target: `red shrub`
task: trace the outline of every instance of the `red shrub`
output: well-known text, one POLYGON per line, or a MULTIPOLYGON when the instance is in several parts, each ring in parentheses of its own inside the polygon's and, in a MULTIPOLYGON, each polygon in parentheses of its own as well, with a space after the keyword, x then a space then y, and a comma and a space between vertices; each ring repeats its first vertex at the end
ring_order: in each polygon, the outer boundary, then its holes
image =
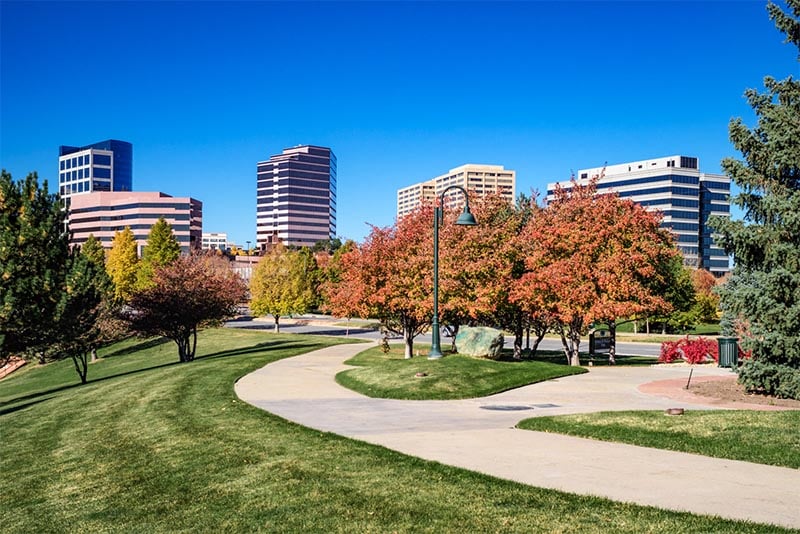
POLYGON ((664 363, 671 363, 677 360, 683 360, 690 364, 703 363, 711 360, 718 361, 718 346, 716 341, 700 337, 690 340, 688 336, 673 342, 663 342, 661 348, 661 353, 658 361, 664 363))

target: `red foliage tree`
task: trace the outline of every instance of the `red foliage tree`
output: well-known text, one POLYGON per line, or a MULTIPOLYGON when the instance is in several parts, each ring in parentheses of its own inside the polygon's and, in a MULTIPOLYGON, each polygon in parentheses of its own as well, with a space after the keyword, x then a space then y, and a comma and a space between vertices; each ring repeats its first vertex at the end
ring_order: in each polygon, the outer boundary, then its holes
POLYGON ((343 254, 336 267, 338 279, 329 280, 324 286, 328 308, 336 315, 347 317, 377 318, 388 331, 402 335, 405 343, 405 357, 410 358, 413 354, 413 339, 430 325, 432 313, 432 207, 424 206, 402 218, 392 227, 385 228, 373 227, 364 243, 343 254))
POLYGON ((579 347, 582 334, 591 322, 612 322, 617 318, 641 313, 668 312, 671 305, 654 290, 665 271, 659 267, 679 253, 674 246, 670 235, 659 227, 659 217, 632 202, 613 195, 596 195, 596 181, 585 186, 573 181, 571 189, 557 189, 554 202, 530 219, 514 244, 525 254, 525 272, 515 283, 511 293, 512 300, 545 312, 556 320, 560 331, 565 354, 570 364, 579 365, 579 347))
POLYGON ((125 319, 130 323, 132 330, 142 335, 159 335, 173 340, 178 346, 179 361, 186 362, 194 360, 195 356, 198 328, 215 324, 236 314, 237 305, 245 301, 247 293, 246 286, 242 279, 230 269, 227 260, 208 256, 185 256, 179 258, 169 265, 156 269, 153 278, 153 285, 133 295, 124 314, 125 319))
POLYGON ((509 290, 514 280, 521 274, 523 262, 518 249, 513 244, 525 221, 528 214, 525 209, 518 209, 499 194, 492 194, 473 199, 471 209, 478 223, 478 227, 467 227, 450 224, 444 224, 441 231, 440 264, 440 307, 444 320, 452 329, 452 335, 456 333, 460 324, 476 322, 487 322, 511 330, 515 335, 515 355, 520 356, 522 342, 524 317, 524 309, 509 300, 509 290))

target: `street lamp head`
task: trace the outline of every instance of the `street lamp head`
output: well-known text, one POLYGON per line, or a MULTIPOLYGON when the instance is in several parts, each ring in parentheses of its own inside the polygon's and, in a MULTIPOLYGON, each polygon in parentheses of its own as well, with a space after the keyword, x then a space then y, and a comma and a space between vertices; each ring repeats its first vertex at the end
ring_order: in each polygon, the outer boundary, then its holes
POLYGON ((478 224, 475 218, 469 209, 469 205, 465 205, 464 210, 457 220, 455 224, 459 225, 470 226, 474 226, 478 224))

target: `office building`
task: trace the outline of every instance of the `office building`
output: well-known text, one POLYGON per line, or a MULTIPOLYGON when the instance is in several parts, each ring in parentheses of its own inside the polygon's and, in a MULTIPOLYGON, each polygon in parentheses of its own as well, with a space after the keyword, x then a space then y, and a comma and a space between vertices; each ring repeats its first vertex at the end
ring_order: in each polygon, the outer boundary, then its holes
POLYGON ((91 233, 106 248, 110 248, 115 233, 129 227, 134 234, 140 256, 153 224, 162 216, 169 223, 184 253, 200 248, 202 240, 202 202, 188 197, 175 197, 159 192, 96 192, 74 196, 71 200, 69 215, 69 229, 71 233, 71 245, 82 245, 91 233))
MULTIPOLYGON (((720 277, 730 270, 728 255, 714 243, 711 229, 707 223, 710 215, 730 216, 730 178, 726 176, 700 172, 697 158, 677 155, 655 159, 580 170, 576 178, 579 183, 586 183, 593 178, 599 178, 597 185, 598 193, 615 192, 622 198, 628 198, 650 210, 658 210, 662 216, 661 226, 671 230, 682 253, 686 265, 706 269, 720 277)), ((548 201, 552 200, 556 184, 552 183, 548 185, 548 201)), ((561 187, 570 188, 570 182, 558 182, 561 187)))
POLYGON ((224 251, 228 249, 227 234, 225 233, 207 233, 205 231, 202 235, 202 250, 219 250, 224 251))
MULTIPOLYGON (((470 195, 482 196, 492 193, 499 193, 510 202, 514 202, 516 173, 512 170, 507 170, 501 165, 492 165, 467 164, 451 169, 448 173, 426 181, 397 190, 397 217, 399 218, 411 212, 423 203, 432 202, 449 186, 458 185, 469 191, 470 195)), ((447 194, 445 201, 446 205, 452 207, 458 207, 463 206, 464 198, 456 189, 447 194)))
POLYGON ((337 159, 330 148, 308 145, 302 145, 282 150, 283 152, 257 164, 257 244, 263 251, 279 241, 288 246, 313 246, 316 242, 336 238, 337 159))
POLYGON ((132 143, 115 140, 107 140, 81 147, 59 146, 59 193, 65 201, 65 206, 69 207, 70 200, 73 196, 95 192, 126 191, 132 191, 132 143))

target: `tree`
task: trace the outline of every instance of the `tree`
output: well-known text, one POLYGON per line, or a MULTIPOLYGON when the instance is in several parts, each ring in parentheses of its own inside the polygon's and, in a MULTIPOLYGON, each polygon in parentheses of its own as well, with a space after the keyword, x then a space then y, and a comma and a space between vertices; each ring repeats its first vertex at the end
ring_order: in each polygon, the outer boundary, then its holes
POLYGON ((654 280, 664 274, 657 268, 679 253, 673 244, 671 236, 659 226, 658 217, 629 200, 624 200, 615 195, 596 195, 596 180, 584 186, 573 180, 571 189, 557 189, 554 201, 532 217, 517 239, 515 244, 525 253, 525 271, 512 288, 512 299, 530 309, 542 310, 557 322, 567 360, 572 365, 579 365, 579 347, 582 333, 593 322, 614 322, 618 318, 646 312, 669 311, 670 305, 663 297, 653 291, 654 280))
POLYGON ((405 345, 405 358, 412 358, 414 338, 430 326, 432 314, 432 206, 426 205, 398 220, 394 226, 385 228, 373 227, 364 243, 341 256, 340 269, 340 279, 337 283, 329 280, 325 285, 328 304, 334 314, 347 317, 378 318, 385 329, 403 336, 405 345))
POLYGON ((314 295, 311 278, 313 257, 309 252, 287 250, 280 242, 259 262, 252 276, 250 287, 251 293, 250 307, 255 316, 270 315, 274 317, 275 333, 279 332, 279 320, 282 315, 306 313, 314 301, 314 295))
POLYGON ((89 234, 88 238, 81 247, 81 253, 88 257, 91 262, 97 266, 103 267, 103 271, 105 271, 105 251, 101 243, 93 234, 89 234))
MULTIPOLYGON (((720 289, 723 309, 747 325, 750 335, 742 341, 745 348, 753 351, 753 366, 766 364, 798 370, 800 364, 800 82, 790 77, 780 81, 768 76, 764 80, 766 91, 747 90, 745 95, 757 117, 757 125, 749 129, 739 117, 730 122, 729 131, 732 144, 742 155, 742 160, 728 158, 722 161, 723 170, 742 190, 731 202, 743 209, 745 219, 738 221, 715 218, 712 223, 719 235, 717 242, 729 253, 733 254, 735 264, 731 280, 720 289)), ((800 47, 800 0, 786 0, 794 18, 770 2, 768 9, 770 17, 787 37, 786 41, 800 47)), ((747 375, 749 366, 745 365, 741 375, 747 375)))
POLYGON ((162 215, 151 228, 147 241, 143 251, 143 256, 137 274, 137 287, 142 288, 146 287, 151 283, 154 270, 159 267, 167 265, 179 257, 181 253, 180 245, 174 234, 171 226, 162 215))
POLYGON ((136 287, 140 261, 138 257, 136 241, 130 228, 126 226, 121 232, 116 230, 106 264, 107 271, 114 285, 114 294, 117 299, 123 301, 129 300, 134 292, 136 287))
POLYGON ((35 172, 28 175, 25 180, 15 182, 4 169, 0 175, 0 363, 12 355, 27 357, 38 356, 41 362, 49 344, 54 341, 55 332, 53 328, 56 311, 61 294, 68 255, 68 236, 65 231, 64 214, 57 196, 49 193, 46 180, 40 186, 35 172))
POLYGON ((440 266, 440 308, 444 323, 448 325, 454 338, 458 331, 458 325, 466 323, 485 322, 508 329, 515 334, 515 357, 521 357, 523 332, 526 316, 521 307, 509 301, 509 290, 515 277, 521 275, 522 261, 518 249, 511 244, 529 216, 530 202, 525 203, 521 210, 499 194, 490 194, 473 200, 471 208, 478 223, 477 227, 465 227, 452 224, 443 225, 440 234, 442 238, 440 266))
POLYGON ((89 356, 94 350, 102 335, 100 322, 104 301, 109 294, 110 285, 107 281, 103 266, 95 263, 96 257, 89 256, 95 252, 90 248, 86 253, 73 249, 67 271, 64 290, 60 294, 55 321, 59 340, 51 346, 51 352, 55 359, 71 357, 82 384, 87 382, 89 356))
POLYGON ((198 329, 216 324, 236 314, 237 306, 246 300, 246 286, 240 277, 231 270, 227 260, 208 256, 197 255, 180 257, 171 263, 155 269, 151 286, 132 295, 124 315, 134 331, 142 335, 161 335, 177 343, 180 362, 189 362, 195 359, 198 329))

